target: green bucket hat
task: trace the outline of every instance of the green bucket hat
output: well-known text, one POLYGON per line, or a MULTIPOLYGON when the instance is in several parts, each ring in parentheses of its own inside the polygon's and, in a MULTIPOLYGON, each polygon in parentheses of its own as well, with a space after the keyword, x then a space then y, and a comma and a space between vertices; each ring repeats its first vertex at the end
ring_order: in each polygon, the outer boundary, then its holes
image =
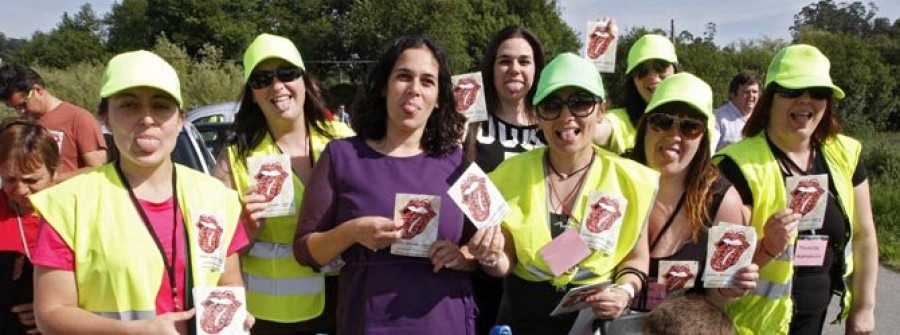
POLYGON ((798 44, 783 48, 775 55, 769 66, 766 74, 765 85, 774 82, 783 87, 791 89, 797 89, 813 87, 827 87, 832 89, 834 96, 838 99, 843 99, 845 95, 844 91, 834 84, 830 76, 830 60, 818 49, 810 45, 798 44))
POLYGON ((151 52, 143 50, 121 53, 110 59, 103 74, 100 93, 100 98, 107 98, 128 89, 136 87, 151 87, 167 93, 175 99, 180 107, 183 107, 179 78, 174 68, 162 58, 151 52))
POLYGON ((260 63, 267 59, 274 58, 280 58, 296 66, 305 72, 305 67, 299 51, 294 44, 288 39, 284 37, 268 34, 259 34, 245 51, 243 59, 244 71, 244 81, 248 80, 254 68, 260 63))
POLYGON ((537 105, 552 92, 564 87, 577 87, 585 90, 605 100, 605 92, 602 80, 598 70, 594 64, 583 58, 571 53, 562 53, 545 66, 541 73, 536 93, 533 99, 533 104, 537 105))
POLYGON ((666 61, 670 63, 678 63, 675 47, 669 39, 661 35, 649 34, 641 37, 633 44, 628 53, 626 74, 631 72, 636 66, 647 60, 654 59, 658 59, 666 61))
POLYGON ((713 93, 711 88, 706 82, 692 74, 685 72, 681 72, 670 76, 665 79, 657 86, 644 112, 648 114, 657 108, 668 103, 675 102, 682 102, 687 104, 706 118, 706 123, 707 131, 710 137, 711 150, 714 150, 718 141, 719 135, 715 127, 715 118, 713 112, 713 93))

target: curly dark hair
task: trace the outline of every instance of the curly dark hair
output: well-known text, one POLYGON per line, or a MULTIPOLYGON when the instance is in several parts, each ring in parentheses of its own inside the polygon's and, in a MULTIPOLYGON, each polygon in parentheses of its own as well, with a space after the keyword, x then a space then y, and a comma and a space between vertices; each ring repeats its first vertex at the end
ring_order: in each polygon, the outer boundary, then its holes
MULTIPOLYGON (((238 111, 235 115, 235 120, 229 131, 228 145, 236 145, 237 154, 241 161, 244 161, 253 149, 262 142, 269 130, 264 114, 257 103, 253 100, 251 87, 245 82, 240 98, 241 102, 238 111)), ((327 122, 326 105, 322 97, 316 78, 304 71, 301 76, 305 88, 304 117, 307 133, 311 129, 329 139, 335 138, 331 125, 327 122)))
POLYGON ((440 156, 450 153, 456 146, 464 131, 465 117, 455 110, 455 102, 449 67, 446 54, 442 47, 427 38, 421 37, 402 37, 391 44, 387 51, 383 53, 370 73, 360 94, 355 100, 353 109, 355 113, 351 121, 351 128, 362 138, 372 140, 380 140, 386 136, 387 126, 387 101, 384 95, 391 72, 397 60, 406 49, 420 48, 429 50, 438 62, 438 97, 437 106, 427 120, 421 141, 422 147, 428 156, 440 156))
POLYGON ((26 92, 35 85, 45 86, 42 77, 31 68, 15 64, 7 64, 0 67, 0 100, 5 101, 9 99, 15 92, 26 92))
MULTIPOLYGON (((776 91, 782 87, 775 82, 768 84, 762 93, 752 113, 742 131, 742 135, 746 138, 754 136, 767 128, 776 91)), ((837 100, 833 94, 828 97, 827 102, 823 117, 819 124, 813 132, 811 140, 812 147, 818 147, 826 140, 834 137, 841 132, 841 127, 837 119, 834 114, 837 109, 837 100)))
MULTIPOLYGON (((697 242, 700 232, 707 227, 703 223, 708 221, 716 213, 709 213, 709 205, 713 199, 714 195, 710 188, 719 177, 718 169, 711 164, 710 141, 710 135, 708 131, 703 133, 698 149, 688 167, 685 191, 686 197, 684 207, 692 229, 692 241, 697 242)), ((630 158, 646 166, 647 160, 645 147, 645 140, 648 130, 647 118, 645 114, 636 125, 637 132, 634 149, 630 153, 630 158)), ((686 115, 699 120, 706 119, 703 115, 688 104, 681 102, 670 102, 656 108, 650 113, 665 113, 684 117, 686 115)), ((714 122, 714 120, 706 120, 706 122, 714 122)))

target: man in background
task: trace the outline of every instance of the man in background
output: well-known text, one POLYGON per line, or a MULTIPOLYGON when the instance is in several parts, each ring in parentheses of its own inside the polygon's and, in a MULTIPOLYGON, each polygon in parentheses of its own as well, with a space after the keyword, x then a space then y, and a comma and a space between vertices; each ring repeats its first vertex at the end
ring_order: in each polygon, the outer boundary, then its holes
POLYGON ((733 77, 729 86, 729 101, 715 110, 716 124, 716 128, 721 135, 716 146, 717 151, 732 143, 739 141, 743 139, 741 132, 757 103, 760 93, 759 77, 755 73, 748 71, 742 71, 733 77))
POLYGON ((43 79, 31 68, 13 64, 0 65, 0 100, 21 115, 32 118, 49 130, 59 146, 60 154, 60 162, 57 181, 62 181, 93 167, 101 165, 107 162, 106 144, 97 121, 89 111, 57 98, 46 89, 43 79))

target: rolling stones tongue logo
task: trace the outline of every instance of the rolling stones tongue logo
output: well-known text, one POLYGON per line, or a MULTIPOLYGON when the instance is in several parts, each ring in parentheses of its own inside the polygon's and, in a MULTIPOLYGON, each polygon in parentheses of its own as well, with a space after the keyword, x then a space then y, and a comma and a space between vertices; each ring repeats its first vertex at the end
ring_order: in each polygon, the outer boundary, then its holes
POLYGON ((791 200, 790 207, 794 213, 805 215, 813 210, 819 199, 825 192, 816 179, 807 179, 799 182, 795 189, 791 193, 791 200))
POLYGON ((237 309, 242 305, 236 298, 232 292, 228 291, 214 291, 201 303, 205 310, 200 322, 202 330, 210 334, 217 334, 230 325, 237 309))
POLYGON ((477 221, 483 221, 489 218, 490 210, 490 197, 487 190, 485 178, 470 173, 461 185, 462 200, 466 205, 473 217, 477 221))
POLYGON ((427 225, 437 214, 432 208, 430 200, 424 199, 410 199, 400 212, 402 216, 403 224, 403 239, 411 239, 424 231, 427 225))
POLYGON ((281 192, 285 179, 289 176, 280 163, 275 162, 271 163, 267 163, 262 165, 258 173, 254 177, 256 180, 256 193, 265 196, 265 202, 270 202, 281 192))
POLYGON ((622 215, 620 208, 620 202, 607 196, 602 196, 594 203, 590 205, 591 210, 586 225, 589 231, 593 233, 600 233, 610 229, 615 221, 619 219, 622 215))
POLYGON ((733 231, 727 231, 715 245, 716 246, 716 250, 710 263, 711 267, 716 271, 724 271, 735 264, 739 259, 745 250, 749 248, 750 244, 747 240, 745 235, 741 232, 733 231))
POLYGON ((453 91, 455 98, 455 107, 458 112, 463 112, 469 109, 475 102, 478 92, 481 87, 475 79, 470 77, 466 77, 459 80, 453 91))
POLYGON ((595 27, 593 32, 591 34, 589 44, 587 48, 588 58, 595 59, 605 54, 612 41, 615 39, 614 28, 614 24, 611 20, 605 19, 599 22, 595 27))
POLYGON ((200 215, 197 225, 199 229, 199 233, 200 239, 199 243, 202 250, 207 253, 213 253, 219 246, 223 230, 222 228, 214 217, 210 215, 200 215))
POLYGON ((678 290, 683 289, 690 280, 696 276, 691 272, 691 270, 689 266, 682 264, 677 264, 670 267, 668 271, 664 276, 665 277, 666 291, 670 292, 678 290))

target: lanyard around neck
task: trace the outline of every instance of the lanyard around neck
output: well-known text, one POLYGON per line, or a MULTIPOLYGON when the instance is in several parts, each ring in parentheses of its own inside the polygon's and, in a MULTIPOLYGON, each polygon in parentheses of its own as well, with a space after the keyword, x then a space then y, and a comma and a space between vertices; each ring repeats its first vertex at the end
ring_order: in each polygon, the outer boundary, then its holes
MULTIPOLYGON (((176 242, 177 238, 176 234, 177 230, 177 215, 179 207, 176 186, 176 173, 174 164, 172 168, 172 178, 171 182, 172 188, 173 205, 171 245, 172 251, 171 261, 167 258, 164 248, 159 237, 152 226, 148 216, 141 205, 132 188, 121 169, 120 162, 116 160, 115 167, 117 172, 122 182, 129 194, 131 200, 136 210, 140 216, 146 228, 153 239, 163 260, 169 280, 174 304, 177 311, 183 310, 183 304, 178 300, 175 269, 178 251, 176 242)), ((190 268, 190 260, 185 262, 190 268)), ((185 238, 187 243, 187 233, 184 232, 185 238)))

